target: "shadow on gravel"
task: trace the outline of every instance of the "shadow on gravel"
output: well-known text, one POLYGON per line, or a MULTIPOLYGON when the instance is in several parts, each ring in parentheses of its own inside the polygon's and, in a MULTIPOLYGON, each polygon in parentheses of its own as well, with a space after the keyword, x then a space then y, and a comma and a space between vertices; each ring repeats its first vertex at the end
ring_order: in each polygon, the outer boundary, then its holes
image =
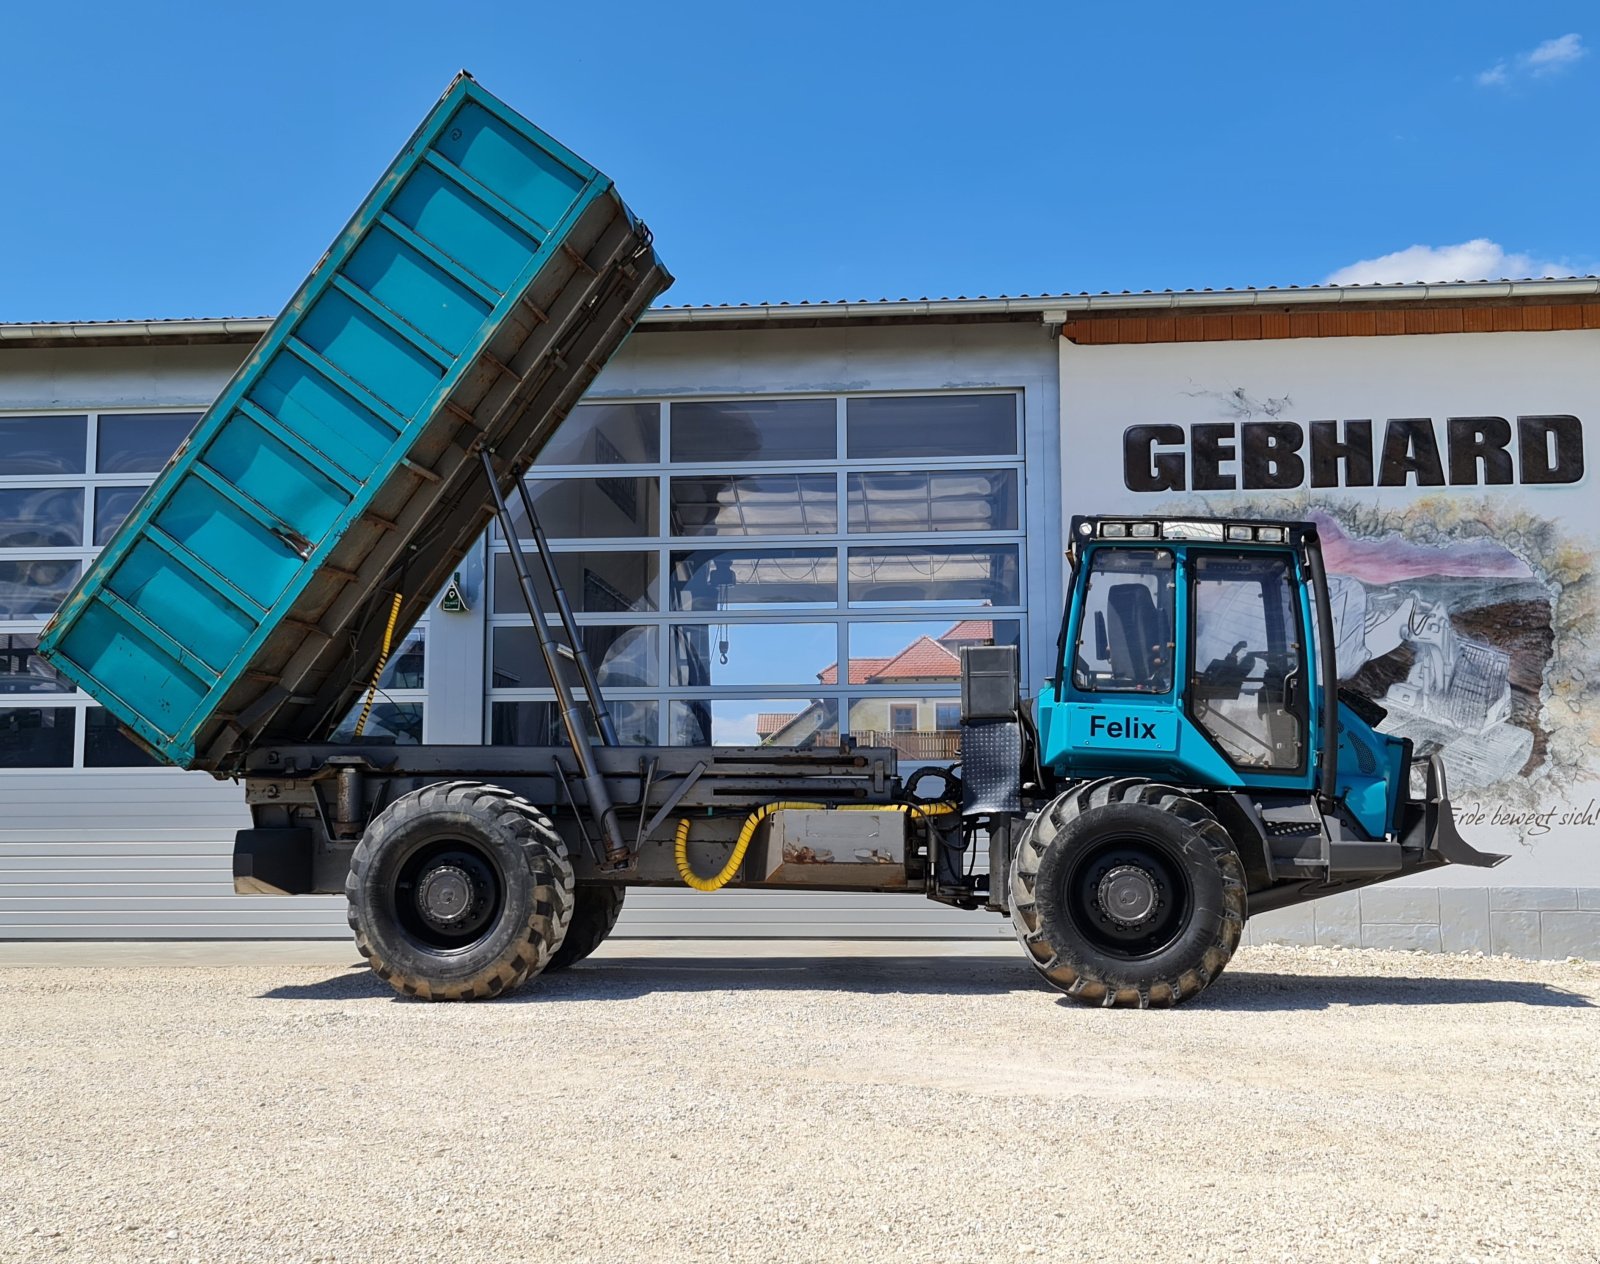
POLYGON ((1539 982, 1448 977, 1330 976, 1243 972, 1225 974, 1192 1004, 1197 1007, 1226 1011, 1274 1011, 1317 1010, 1340 1006, 1396 1005, 1401 1006, 1510 1004, 1543 1007, 1594 1008, 1596 1004, 1588 997, 1539 982))
MULTIPOLYGON (((1045 1001, 1053 995, 1023 960, 985 957, 874 957, 696 958, 599 959, 533 981, 497 1003, 524 1004, 628 1000, 661 993, 833 991, 864 995, 932 995, 975 996, 1037 991, 1045 1001)), ((1542 983, 1485 979, 1333 976, 1241 972, 1224 976, 1183 1010, 1238 1011, 1320 1010, 1336 1006, 1498 1004, 1550 1007, 1595 1007, 1589 998, 1542 983)), ((405 1000, 362 967, 311 983, 280 986, 263 993, 264 1000, 405 1000)), ((1059 996, 1059 1004, 1076 1009, 1079 1003, 1059 996)))

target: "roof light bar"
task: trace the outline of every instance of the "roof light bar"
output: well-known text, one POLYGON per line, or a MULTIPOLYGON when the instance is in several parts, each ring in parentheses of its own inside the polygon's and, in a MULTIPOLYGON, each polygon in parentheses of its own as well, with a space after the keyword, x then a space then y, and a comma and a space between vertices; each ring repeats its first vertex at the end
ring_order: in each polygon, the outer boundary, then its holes
POLYGON ((1081 520, 1079 527, 1080 534, 1106 540, 1123 540, 1127 539, 1282 544, 1289 540, 1289 530, 1282 524, 1266 524, 1243 520, 1115 519, 1081 520))

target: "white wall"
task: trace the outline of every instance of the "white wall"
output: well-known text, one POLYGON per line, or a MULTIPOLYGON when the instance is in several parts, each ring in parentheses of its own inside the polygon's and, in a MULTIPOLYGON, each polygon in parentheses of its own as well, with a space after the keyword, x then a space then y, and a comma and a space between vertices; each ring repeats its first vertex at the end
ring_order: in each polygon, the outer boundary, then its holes
MULTIPOLYGON (((1592 469, 1600 420, 1599 331, 1575 331, 1081 347, 1062 341, 1062 480, 1067 512, 1246 512, 1276 516, 1325 513, 1355 541, 1329 569, 1361 574, 1373 613, 1412 590, 1443 597, 1460 636, 1504 650, 1523 679, 1511 716, 1482 734, 1444 732, 1462 753, 1452 796, 1459 810, 1477 807, 1486 820, 1463 820, 1463 831, 1482 848, 1512 852, 1512 859, 1494 871, 1454 868, 1418 879, 1434 886, 1600 887, 1600 827, 1591 822, 1600 803, 1600 624, 1590 580, 1600 529, 1592 469), (1449 417, 1517 417, 1538 414, 1573 414, 1584 425, 1588 474, 1570 484, 1158 492, 1131 491, 1124 478, 1124 434, 1130 426, 1230 422, 1370 419, 1380 448, 1387 418, 1433 418, 1442 449, 1449 417), (1537 612, 1541 592, 1552 610, 1542 625, 1515 632, 1504 625, 1506 611, 1537 612), (1507 752, 1534 733, 1540 745, 1525 764, 1506 772, 1507 752), (1482 608, 1490 607, 1500 624, 1484 629, 1482 608), (1541 634, 1551 640, 1548 655, 1535 649, 1541 634), (1428 553, 1406 549, 1405 540, 1422 543, 1428 553), (1524 823, 1494 825, 1495 815, 1524 823), (1560 824, 1573 813, 1586 823, 1560 824)), ((1438 735, 1438 715, 1425 707, 1410 716, 1392 711, 1386 727, 1438 735)), ((1236 459, 1221 472, 1239 473, 1236 459)))

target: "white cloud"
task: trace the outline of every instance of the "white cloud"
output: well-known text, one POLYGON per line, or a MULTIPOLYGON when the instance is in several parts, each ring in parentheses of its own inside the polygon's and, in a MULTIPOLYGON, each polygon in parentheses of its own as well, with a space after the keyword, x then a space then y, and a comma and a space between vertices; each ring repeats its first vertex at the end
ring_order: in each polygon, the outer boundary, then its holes
POLYGON ((1527 254, 1509 252, 1499 244, 1485 237, 1457 244, 1437 246, 1417 245, 1375 258, 1358 261, 1328 275, 1324 283, 1332 285, 1427 282, 1511 278, 1570 274, 1571 269, 1558 263, 1538 260, 1527 254))
POLYGON ((1475 76, 1475 82, 1482 87, 1507 87, 1514 78, 1532 77, 1537 78, 1547 77, 1566 69, 1585 57, 1588 52, 1579 33, 1569 33, 1543 42, 1533 49, 1519 54, 1508 60, 1503 59, 1475 76))
POLYGON ((1551 74, 1582 59, 1587 53, 1580 34, 1568 33, 1557 38, 1543 42, 1533 50, 1519 57, 1519 63, 1536 76, 1551 74))

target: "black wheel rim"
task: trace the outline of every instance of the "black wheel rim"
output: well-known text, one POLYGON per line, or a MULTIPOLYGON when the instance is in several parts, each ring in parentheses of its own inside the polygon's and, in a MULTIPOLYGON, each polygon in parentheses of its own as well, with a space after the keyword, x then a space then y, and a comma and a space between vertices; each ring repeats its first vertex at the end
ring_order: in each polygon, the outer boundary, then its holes
POLYGON ((1139 835, 1123 835, 1103 841, 1081 856, 1066 875, 1062 903, 1080 933, 1098 950, 1112 956, 1133 960, 1158 954, 1180 936, 1193 915, 1193 892, 1183 864, 1159 841, 1139 835))
POLYGON ((401 860, 389 892, 392 912, 399 927, 417 948, 440 955, 467 951, 489 935, 499 920, 505 902, 505 881, 493 857, 473 841, 457 838, 441 838, 417 845, 401 860))

